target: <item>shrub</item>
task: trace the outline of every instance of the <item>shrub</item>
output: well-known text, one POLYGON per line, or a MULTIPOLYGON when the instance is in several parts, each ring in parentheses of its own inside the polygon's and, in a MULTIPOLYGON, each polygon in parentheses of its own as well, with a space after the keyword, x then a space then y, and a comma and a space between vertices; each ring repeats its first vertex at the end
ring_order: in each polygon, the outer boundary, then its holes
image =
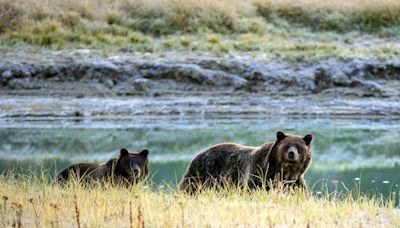
POLYGON ((1 0, 0 3, 0 34, 6 31, 7 30, 14 28, 22 23, 22 16, 24 12, 22 8, 18 6, 18 4, 10 0, 1 0))

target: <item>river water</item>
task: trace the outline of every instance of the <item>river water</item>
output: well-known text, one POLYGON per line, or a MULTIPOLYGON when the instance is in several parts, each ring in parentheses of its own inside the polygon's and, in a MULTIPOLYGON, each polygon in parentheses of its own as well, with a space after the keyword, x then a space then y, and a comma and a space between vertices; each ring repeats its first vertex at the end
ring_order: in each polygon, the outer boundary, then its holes
POLYGON ((228 141, 255 146, 275 140, 275 130, 282 130, 289 133, 304 135, 310 132, 315 136, 312 143, 313 151, 313 162, 306 176, 307 183, 314 193, 323 192, 325 189, 343 191, 357 187, 365 194, 381 194, 386 197, 390 195, 395 196, 398 203, 400 179, 400 120, 390 119, 302 119, 280 117, 266 118, 222 118, 166 117, 138 118, 131 119, 26 119, 22 120, 8 119, 0 119, 0 173, 12 169, 18 172, 28 172, 46 169, 52 174, 74 162, 103 162, 118 154, 120 148, 125 147, 133 151, 145 148, 150 149, 151 174, 153 182, 159 186, 175 186, 180 180, 189 162, 196 153, 214 144, 228 141))

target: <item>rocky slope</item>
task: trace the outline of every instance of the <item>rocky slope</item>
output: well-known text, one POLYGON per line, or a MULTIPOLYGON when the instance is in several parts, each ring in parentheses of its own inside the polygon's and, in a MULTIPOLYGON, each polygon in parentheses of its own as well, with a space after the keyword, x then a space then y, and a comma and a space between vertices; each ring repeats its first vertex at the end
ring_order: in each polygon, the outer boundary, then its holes
POLYGON ((383 115, 396 116, 400 114, 400 60, 377 60, 355 59, 348 61, 330 60, 309 64, 294 64, 238 58, 223 58, 202 56, 180 58, 170 57, 147 59, 127 55, 121 56, 80 58, 71 55, 48 59, 34 60, 11 58, 0 59, 0 116, 83 116, 119 115, 126 116, 144 114, 191 114, 195 113, 210 114, 216 113, 259 114, 316 115, 383 115))

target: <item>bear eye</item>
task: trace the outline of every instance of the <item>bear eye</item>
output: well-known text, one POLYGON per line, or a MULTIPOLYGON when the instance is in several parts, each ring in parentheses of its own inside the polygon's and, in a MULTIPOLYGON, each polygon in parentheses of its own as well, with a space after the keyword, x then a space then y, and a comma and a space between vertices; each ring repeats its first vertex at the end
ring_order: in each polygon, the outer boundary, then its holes
POLYGON ((284 150, 287 151, 288 150, 290 146, 289 145, 285 145, 287 146, 284 146, 284 150))
POLYGON ((297 146, 298 153, 300 154, 304 151, 303 150, 301 147, 297 146))

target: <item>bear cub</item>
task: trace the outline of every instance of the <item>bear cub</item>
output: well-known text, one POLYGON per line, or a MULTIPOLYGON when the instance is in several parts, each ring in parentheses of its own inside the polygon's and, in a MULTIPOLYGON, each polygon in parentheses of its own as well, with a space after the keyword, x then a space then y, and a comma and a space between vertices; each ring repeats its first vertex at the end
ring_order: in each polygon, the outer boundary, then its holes
POLYGON ((290 135, 278 130, 275 142, 267 143, 261 145, 257 147, 246 146, 232 143, 223 143, 212 146, 200 153, 193 159, 189 165, 181 183, 180 189, 189 193, 195 193, 203 188, 216 187, 226 187, 230 186, 244 188, 255 189, 264 187, 268 190, 271 184, 279 182, 284 184, 284 186, 300 188, 307 192, 307 187, 304 180, 304 175, 311 163, 312 154, 311 147, 312 135, 308 133, 305 137, 294 135, 290 135))
POLYGON ((148 155, 149 151, 145 149, 138 153, 131 153, 126 148, 122 148, 118 157, 110 159, 110 160, 103 164, 91 163, 79 163, 71 165, 60 172, 56 178, 56 183, 62 184, 72 177, 76 178, 80 181, 89 182, 107 182, 116 181, 120 183, 131 184, 137 183, 145 179, 149 174, 149 164, 148 155))

